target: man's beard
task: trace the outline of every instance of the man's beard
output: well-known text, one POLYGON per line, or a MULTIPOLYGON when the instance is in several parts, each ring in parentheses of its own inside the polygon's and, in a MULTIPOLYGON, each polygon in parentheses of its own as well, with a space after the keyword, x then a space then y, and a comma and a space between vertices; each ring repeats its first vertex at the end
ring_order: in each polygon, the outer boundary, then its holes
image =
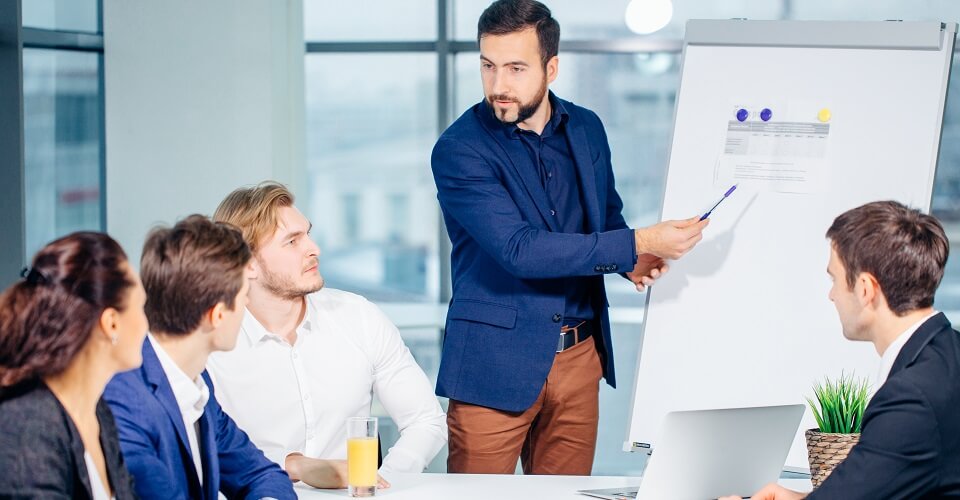
POLYGON ((291 279, 272 272, 269 269, 259 257, 257 257, 261 271, 259 281, 261 286, 267 291, 273 295, 286 300, 292 300, 299 299, 309 294, 317 291, 323 288, 324 284, 323 277, 318 275, 319 283, 306 286, 297 286, 291 279))
POLYGON ((538 110, 548 89, 547 80, 545 74, 541 87, 535 97, 529 103, 522 103, 516 98, 500 94, 491 95, 487 97, 488 103, 493 111, 496 118, 506 124, 515 125, 528 119, 538 110), (511 121, 505 119, 508 110, 499 110, 494 103, 498 100, 503 101, 511 101, 519 104, 516 119, 511 121))

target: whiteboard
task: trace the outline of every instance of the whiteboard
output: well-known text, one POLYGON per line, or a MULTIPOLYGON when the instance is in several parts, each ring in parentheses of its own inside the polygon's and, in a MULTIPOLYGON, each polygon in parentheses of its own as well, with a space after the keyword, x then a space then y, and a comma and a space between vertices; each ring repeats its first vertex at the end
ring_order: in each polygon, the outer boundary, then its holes
MULTIPOLYGON (((741 184, 714 212, 701 244, 671 266, 671 270, 649 290, 625 450, 639 451, 655 445, 662 420, 668 411, 803 403, 817 380, 845 372, 876 379, 880 358, 870 343, 845 341, 834 307, 827 297, 830 283, 826 270, 830 246, 824 234, 834 218, 846 210, 873 200, 892 199, 929 211, 956 25, 933 22, 830 22, 729 20, 688 22, 673 134, 661 219, 685 219, 706 210, 726 191, 732 178, 741 184), (739 108, 750 114, 743 123, 735 117, 739 108), (769 121, 762 121, 762 109, 773 111, 769 121)), ((804 430, 816 426, 808 408, 787 460, 787 466, 807 469, 804 430)))

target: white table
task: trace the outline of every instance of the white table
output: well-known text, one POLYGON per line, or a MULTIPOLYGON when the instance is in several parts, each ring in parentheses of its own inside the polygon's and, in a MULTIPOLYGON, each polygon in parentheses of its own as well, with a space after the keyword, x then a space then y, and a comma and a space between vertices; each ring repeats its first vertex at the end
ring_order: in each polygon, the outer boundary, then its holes
MULTIPOLYGON (((395 500, 506 500, 513 499, 588 500, 592 498, 575 493, 581 489, 613 488, 639 485, 640 478, 613 476, 538 476, 504 475, 442 474, 392 474, 387 478, 392 484, 391 488, 378 491, 375 498, 389 498, 395 500)), ((301 484, 296 489, 299 498, 314 499, 327 499, 333 497, 348 497, 347 490, 317 490, 301 484)), ((779 483, 788 488, 801 491, 811 491, 810 481, 806 479, 782 479, 779 483)))

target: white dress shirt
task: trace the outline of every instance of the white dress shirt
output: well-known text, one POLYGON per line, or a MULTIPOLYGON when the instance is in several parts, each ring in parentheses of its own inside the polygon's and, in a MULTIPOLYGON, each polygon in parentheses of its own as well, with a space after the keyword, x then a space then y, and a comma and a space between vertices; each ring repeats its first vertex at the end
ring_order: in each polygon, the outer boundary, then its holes
POLYGON ((888 377, 894 363, 903 347, 923 323, 938 313, 934 311, 911 326, 897 337, 882 354, 876 388, 873 392, 875 393, 884 384, 888 377))
POLYGON ((375 393, 399 429, 401 436, 384 458, 382 472, 422 472, 447 441, 446 417, 425 374, 415 361, 396 328, 377 307, 362 297, 348 292, 326 288, 307 296, 303 322, 298 327, 294 345, 265 329, 248 310, 245 315, 236 348, 229 352, 214 353, 208 360, 208 372, 212 376, 220 404, 267 457, 283 467, 287 455, 298 452, 308 457, 327 459, 346 459, 346 419, 350 417, 370 415, 372 398, 375 393))
POLYGON ((201 376, 191 380, 167 353, 151 334, 147 336, 154 349, 172 389, 184 423, 196 471, 201 485, 203 484, 202 462, 198 443, 199 425, 199 419, 210 396, 209 389, 201 376))

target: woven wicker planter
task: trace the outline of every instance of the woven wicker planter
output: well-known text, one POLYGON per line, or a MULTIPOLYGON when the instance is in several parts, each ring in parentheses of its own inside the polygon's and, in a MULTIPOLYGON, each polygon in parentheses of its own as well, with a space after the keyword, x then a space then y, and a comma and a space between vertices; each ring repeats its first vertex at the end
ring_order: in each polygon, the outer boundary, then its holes
POLYGON ((850 451, 859 441, 860 434, 845 434, 823 433, 815 429, 809 429, 805 433, 813 488, 817 488, 830 474, 836 466, 846 458, 850 451))

